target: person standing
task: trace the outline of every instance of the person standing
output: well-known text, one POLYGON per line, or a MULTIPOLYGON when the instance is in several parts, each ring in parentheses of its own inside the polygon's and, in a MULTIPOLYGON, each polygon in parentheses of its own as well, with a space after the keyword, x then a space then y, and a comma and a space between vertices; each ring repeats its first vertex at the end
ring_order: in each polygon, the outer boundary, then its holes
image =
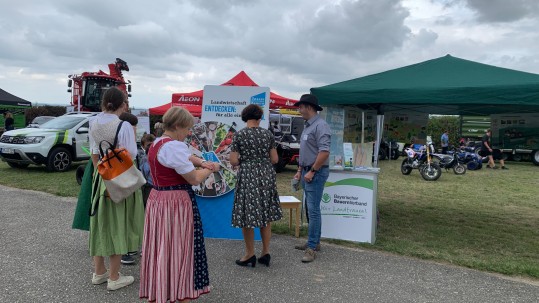
POLYGON ((500 149, 493 149, 491 143, 491 130, 487 129, 486 133, 482 138, 482 142, 480 154, 484 157, 488 157, 488 163, 487 168, 494 169, 499 169, 495 164, 494 160, 499 160, 500 166, 501 164, 501 169, 505 170, 509 169, 505 165, 504 156, 500 149))
POLYGON ((449 144, 448 130, 445 130, 443 134, 441 136, 441 142, 442 150, 442 154, 447 154, 448 150, 449 144))
POLYGON ((183 107, 171 107, 163 117, 163 134, 149 147, 148 160, 154 185, 147 200, 141 261, 139 297, 158 303, 182 301, 186 302, 210 291, 207 261, 202 224, 192 186, 200 183, 219 168, 217 163, 209 162, 192 155, 187 145, 184 141, 193 125, 193 116, 183 107))
POLYGON ((330 128, 327 122, 320 118, 317 112, 323 110, 318 104, 318 100, 316 96, 309 94, 303 94, 295 106, 299 107, 299 111, 305 121, 305 127, 301 135, 300 145, 299 164, 298 170, 294 177, 295 180, 300 180, 304 191, 304 197, 308 222, 308 240, 306 244, 294 246, 297 249, 305 251, 302 262, 306 263, 314 261, 316 255, 315 251, 320 251, 321 223, 321 215, 320 204, 325 183, 329 175, 329 159, 331 136, 330 128))
POLYGON ((11 112, 7 111, 8 112, 5 112, 4 117, 5 121, 4 119, 5 128, 4 126, 5 131, 15 130, 14 129, 14 120, 13 115, 11 112))
POLYGON ((491 143, 491 130, 487 129, 485 134, 482 138, 481 151, 481 156, 486 157, 488 157, 488 163, 487 168, 497 169, 494 162, 493 155, 493 151, 491 143))
POLYGON ((269 266, 271 257, 269 248, 271 236, 271 222, 280 220, 282 215, 276 181, 276 173, 272 165, 278 162, 278 156, 275 146, 275 139, 269 130, 260 127, 260 122, 264 112, 260 106, 252 104, 244 108, 241 114, 242 120, 247 123, 247 126, 235 134, 231 145, 230 162, 233 166, 240 166, 238 173, 232 215, 232 226, 242 228, 245 245, 245 255, 236 261, 237 265, 255 267, 257 259, 254 250, 254 228, 260 228, 263 246, 261 256, 257 262, 269 266))
MULTIPOLYGON (((94 268, 92 284, 97 285, 107 282, 107 290, 116 290, 134 283, 134 276, 124 276, 119 273, 122 256, 131 251, 137 251, 142 242, 142 236, 144 217, 144 212, 141 189, 135 191, 132 195, 117 203, 112 201, 109 196, 102 178, 98 173, 94 171, 90 224, 89 245, 90 255, 93 256, 94 268), (108 255, 110 270, 106 269, 104 259, 108 255)), ((118 139, 117 143, 119 148, 125 148, 134 160, 137 154, 137 149, 133 127, 128 123, 124 123, 119 119, 120 115, 128 109, 128 103, 126 94, 116 87, 111 87, 104 93, 101 105, 103 112, 94 117, 90 122, 89 129, 91 153, 91 157, 94 167, 98 166, 100 143, 106 141, 111 143, 118 139)))

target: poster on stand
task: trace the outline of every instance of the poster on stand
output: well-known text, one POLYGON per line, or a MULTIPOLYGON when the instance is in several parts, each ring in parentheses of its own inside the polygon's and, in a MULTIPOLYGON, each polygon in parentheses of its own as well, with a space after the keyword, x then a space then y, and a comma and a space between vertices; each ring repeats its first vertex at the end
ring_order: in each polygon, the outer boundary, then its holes
MULTIPOLYGON (((201 184, 193 187, 197 200, 202 218, 205 237, 214 238, 243 239, 241 229, 231 227, 231 220, 238 167, 233 167, 230 163, 231 144, 234 136, 238 131, 245 127, 246 123, 241 120, 241 111, 250 104, 256 104, 262 107, 264 113, 259 127, 267 129, 269 125, 269 117, 270 91, 269 87, 213 86, 204 86, 204 92, 201 118, 199 123, 195 124, 186 139, 188 145, 192 153, 208 161, 217 162, 220 166, 220 170, 212 174, 201 184)), ((255 233, 255 239, 260 240, 259 234, 255 233)))
POLYGON ((330 127, 331 135, 330 155, 329 162, 329 166, 333 168, 342 167, 343 157, 344 156, 343 149, 343 136, 344 124, 345 112, 343 107, 339 106, 328 106, 323 109, 320 113, 320 117, 326 121, 330 127), (339 165, 339 161, 341 162, 339 165))
POLYGON ((378 170, 372 168, 372 172, 368 172, 360 173, 355 171, 345 172, 332 171, 325 185, 324 191, 320 205, 322 218, 322 237, 326 238, 346 240, 360 242, 374 243, 375 239, 376 225, 376 204, 377 178, 378 170))
POLYGON ((428 114, 419 112, 405 111, 400 111, 398 112, 390 112, 385 114, 384 133, 388 140, 402 142, 409 144, 412 141, 417 144, 425 144, 427 135, 426 131, 426 127, 428 123, 428 114))

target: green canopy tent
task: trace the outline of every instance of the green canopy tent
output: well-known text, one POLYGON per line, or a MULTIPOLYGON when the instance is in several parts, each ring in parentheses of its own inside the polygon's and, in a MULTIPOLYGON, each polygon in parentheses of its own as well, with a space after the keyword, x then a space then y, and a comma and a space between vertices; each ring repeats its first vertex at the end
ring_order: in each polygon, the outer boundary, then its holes
POLYGON ((497 113, 516 113, 539 112, 539 75, 483 64, 446 55, 446 56, 391 70, 326 86, 312 88, 311 92, 317 96, 321 105, 354 105, 367 109, 375 109, 382 114, 389 111, 410 110, 432 114, 487 115, 497 113))
MULTIPOLYGON (((21 128, 26 126, 24 113, 26 109, 31 107, 31 102, 28 101, 16 96, 9 93, 4 90, 0 89, 0 113, 5 113, 3 112, 9 111, 13 114, 16 128, 21 128)), ((4 124, 4 120, 3 115, 0 115, 0 128, 4 129, 3 128, 4 124)))

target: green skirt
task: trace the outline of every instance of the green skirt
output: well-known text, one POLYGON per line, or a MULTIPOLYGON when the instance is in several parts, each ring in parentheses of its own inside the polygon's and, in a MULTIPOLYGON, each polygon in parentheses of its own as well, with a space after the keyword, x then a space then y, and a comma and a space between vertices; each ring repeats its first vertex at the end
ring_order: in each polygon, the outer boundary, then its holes
POLYGON ((144 219, 144 208, 142 198, 142 193, 140 189, 120 203, 116 203, 105 196, 105 185, 99 174, 95 172, 94 182, 99 182, 96 186, 96 192, 93 196, 91 210, 96 213, 90 217, 90 224, 89 247, 91 256, 101 256, 122 255, 134 251, 138 251, 141 246, 142 242, 144 219))
POLYGON ((78 200, 76 208, 72 225, 72 229, 78 229, 88 231, 90 226, 90 220, 89 211, 91 206, 92 198, 92 177, 94 169, 91 159, 86 165, 78 197, 78 200))

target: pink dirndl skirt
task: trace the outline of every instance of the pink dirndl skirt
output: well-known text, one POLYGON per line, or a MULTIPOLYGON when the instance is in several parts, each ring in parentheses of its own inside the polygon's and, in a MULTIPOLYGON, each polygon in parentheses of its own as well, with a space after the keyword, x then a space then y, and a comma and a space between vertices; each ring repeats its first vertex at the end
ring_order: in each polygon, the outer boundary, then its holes
POLYGON ((210 289, 206 253, 200 216, 194 195, 190 185, 180 185, 164 188, 152 189, 147 202, 145 220, 141 262, 140 283, 139 296, 151 302, 163 302, 198 298, 202 294, 208 293, 210 289))

